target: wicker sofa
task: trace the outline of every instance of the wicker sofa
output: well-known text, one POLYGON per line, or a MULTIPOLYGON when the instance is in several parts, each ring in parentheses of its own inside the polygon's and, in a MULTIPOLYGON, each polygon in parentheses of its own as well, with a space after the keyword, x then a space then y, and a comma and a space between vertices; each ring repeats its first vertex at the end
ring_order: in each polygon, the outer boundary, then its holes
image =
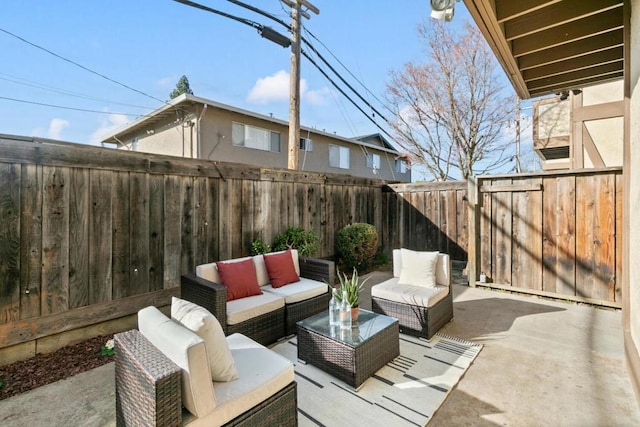
MULTIPOLYGON (((333 283, 335 275, 335 266, 333 261, 303 257, 299 257, 296 250, 292 250, 293 262, 301 281, 278 288, 273 288, 269 283, 269 279, 262 254, 252 257, 260 287, 264 294, 227 302, 226 287, 220 284, 215 262, 197 266, 195 274, 186 274, 181 276, 181 297, 205 308, 219 320, 226 334, 241 333, 264 345, 270 344, 285 336, 296 334, 296 322, 327 309, 330 296, 328 283, 333 283)), ((252 258, 247 257, 235 260, 244 260, 252 258)))
POLYGON ((371 292, 372 298, 372 311, 393 317, 398 318, 401 332, 411 335, 423 337, 429 339, 448 322, 453 319, 453 300, 451 288, 451 262, 448 254, 438 254, 435 266, 435 286, 431 287, 414 286, 399 283, 402 270, 402 258, 400 249, 394 249, 393 254, 393 278, 379 284, 372 286, 371 292))
POLYGON ((266 425, 297 426, 297 388, 292 364, 288 360, 244 336, 236 334, 225 338, 220 329, 219 335, 227 342, 237 370, 236 379, 226 382, 213 382, 208 357, 211 347, 206 347, 205 341, 193 331, 173 319, 166 316, 155 307, 147 307, 138 313, 139 330, 132 330, 115 335, 116 421, 118 426, 245 426, 266 425))

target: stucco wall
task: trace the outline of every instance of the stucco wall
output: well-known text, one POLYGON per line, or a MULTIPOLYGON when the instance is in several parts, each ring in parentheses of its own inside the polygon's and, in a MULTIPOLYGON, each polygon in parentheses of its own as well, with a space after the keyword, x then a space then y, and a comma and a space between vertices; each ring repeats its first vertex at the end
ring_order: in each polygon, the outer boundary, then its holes
MULTIPOLYGON (((615 117, 606 119, 586 121, 585 126, 589 132, 606 167, 622 166, 623 162, 623 149, 622 151, 624 137, 623 133, 624 117, 615 117)), ((594 167, 588 154, 585 149, 584 160, 586 168, 594 167)))
MULTIPOLYGON (((209 107, 201 121, 201 132, 202 138, 200 146, 202 158, 229 162, 244 163, 276 168, 287 168, 288 132, 288 126, 248 116, 242 116, 229 111, 209 107), (279 153, 232 145, 232 122, 254 126, 280 133, 281 149, 279 153)), ((394 155, 369 147, 367 152, 381 155, 381 167, 377 174, 373 173, 372 169, 366 167, 366 161, 363 149, 359 146, 321 134, 315 134, 302 130, 300 136, 313 139, 313 148, 311 152, 299 151, 299 169, 308 171, 334 173, 344 173, 360 177, 371 178, 380 178, 396 181, 410 181, 410 172, 403 174, 399 174, 394 171, 395 165, 394 155), (350 148, 350 169, 345 169, 330 167, 328 162, 329 154, 329 143, 350 148)))
POLYGON ((619 101, 623 100, 624 96, 624 84, 623 80, 606 83, 593 86, 585 87, 582 92, 583 98, 582 97, 583 106, 587 106, 619 101))

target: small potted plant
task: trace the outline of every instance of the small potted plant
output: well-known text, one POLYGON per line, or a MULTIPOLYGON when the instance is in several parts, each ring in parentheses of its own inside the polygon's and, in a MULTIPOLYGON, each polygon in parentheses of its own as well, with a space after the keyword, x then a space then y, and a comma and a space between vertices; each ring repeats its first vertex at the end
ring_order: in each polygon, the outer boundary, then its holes
POLYGON ((337 274, 340 284, 339 291, 336 296, 339 302, 342 302, 343 293, 346 292, 347 302, 351 308, 352 321, 357 321, 359 312, 359 294, 362 289, 364 284, 369 278, 367 278, 360 283, 359 282, 358 273, 355 267, 354 267, 352 276, 349 278, 345 273, 341 273, 337 268, 337 274))

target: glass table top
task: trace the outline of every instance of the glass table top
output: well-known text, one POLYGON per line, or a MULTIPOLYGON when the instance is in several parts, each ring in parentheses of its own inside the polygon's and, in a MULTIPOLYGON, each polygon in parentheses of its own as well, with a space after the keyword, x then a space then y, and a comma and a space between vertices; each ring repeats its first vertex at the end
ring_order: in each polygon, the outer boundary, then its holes
POLYGON ((363 343, 368 339, 397 322, 397 319, 365 310, 359 309, 358 322, 353 322, 351 330, 344 330, 337 326, 330 326, 328 310, 297 322, 298 328, 303 328, 345 343, 351 346, 357 346, 363 343))

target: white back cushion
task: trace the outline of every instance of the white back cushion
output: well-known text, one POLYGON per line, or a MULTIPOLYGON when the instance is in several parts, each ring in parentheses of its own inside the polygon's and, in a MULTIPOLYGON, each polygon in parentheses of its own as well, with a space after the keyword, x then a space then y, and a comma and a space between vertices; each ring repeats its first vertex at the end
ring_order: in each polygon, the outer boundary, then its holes
MULTIPOLYGON (((269 284, 269 278, 263 255, 256 255, 258 256, 240 258, 229 260, 224 262, 234 262, 243 261, 247 259, 252 258, 254 262, 258 284, 262 286, 269 284)), ((216 283, 221 283, 216 264, 215 262, 196 266, 196 274, 197 276, 216 283)), ((299 257, 297 249, 292 249, 291 252, 295 270, 298 276, 300 276, 299 257)), ((273 252, 276 253, 282 253, 287 251, 273 252)))
POLYGON ((155 307, 151 306, 138 311, 138 329, 148 340, 166 356, 182 369, 182 403, 189 412, 198 417, 202 417, 212 412, 216 408, 216 403, 206 349, 204 341, 194 333, 166 316, 155 307))
MULTIPOLYGON (((450 286, 451 282, 451 266, 450 255, 443 253, 439 253, 436 265, 436 284, 446 286, 450 286)), ((401 249, 393 249, 393 275, 399 279, 402 267, 401 249)))
POLYGON ((226 382, 234 380, 238 378, 236 367, 223 330, 220 324, 213 314, 204 308, 191 302, 174 297, 172 297, 171 310, 171 318, 178 322, 195 333, 204 340, 210 367, 211 375, 211 380, 226 382))
POLYGON ((406 285, 410 285, 430 288, 434 288, 436 284, 435 274, 438 252, 414 251, 402 248, 401 253, 402 268, 400 274, 398 283, 406 285))
MULTIPOLYGON (((215 262, 196 266, 196 274, 197 276, 216 283, 221 284, 221 282, 217 267, 215 262)), ((237 262, 244 261, 252 257, 245 257, 224 261, 222 262, 237 262)))
MULTIPOLYGON (((270 281, 267 270, 263 255, 258 255, 253 257, 257 277, 259 286, 263 286, 268 285, 270 281)), ((299 259, 298 252, 296 249, 292 249, 291 252, 295 270, 297 275, 300 276, 299 259)), ((280 251, 278 252, 274 252, 269 254, 274 254, 283 253, 287 251, 280 251)))

